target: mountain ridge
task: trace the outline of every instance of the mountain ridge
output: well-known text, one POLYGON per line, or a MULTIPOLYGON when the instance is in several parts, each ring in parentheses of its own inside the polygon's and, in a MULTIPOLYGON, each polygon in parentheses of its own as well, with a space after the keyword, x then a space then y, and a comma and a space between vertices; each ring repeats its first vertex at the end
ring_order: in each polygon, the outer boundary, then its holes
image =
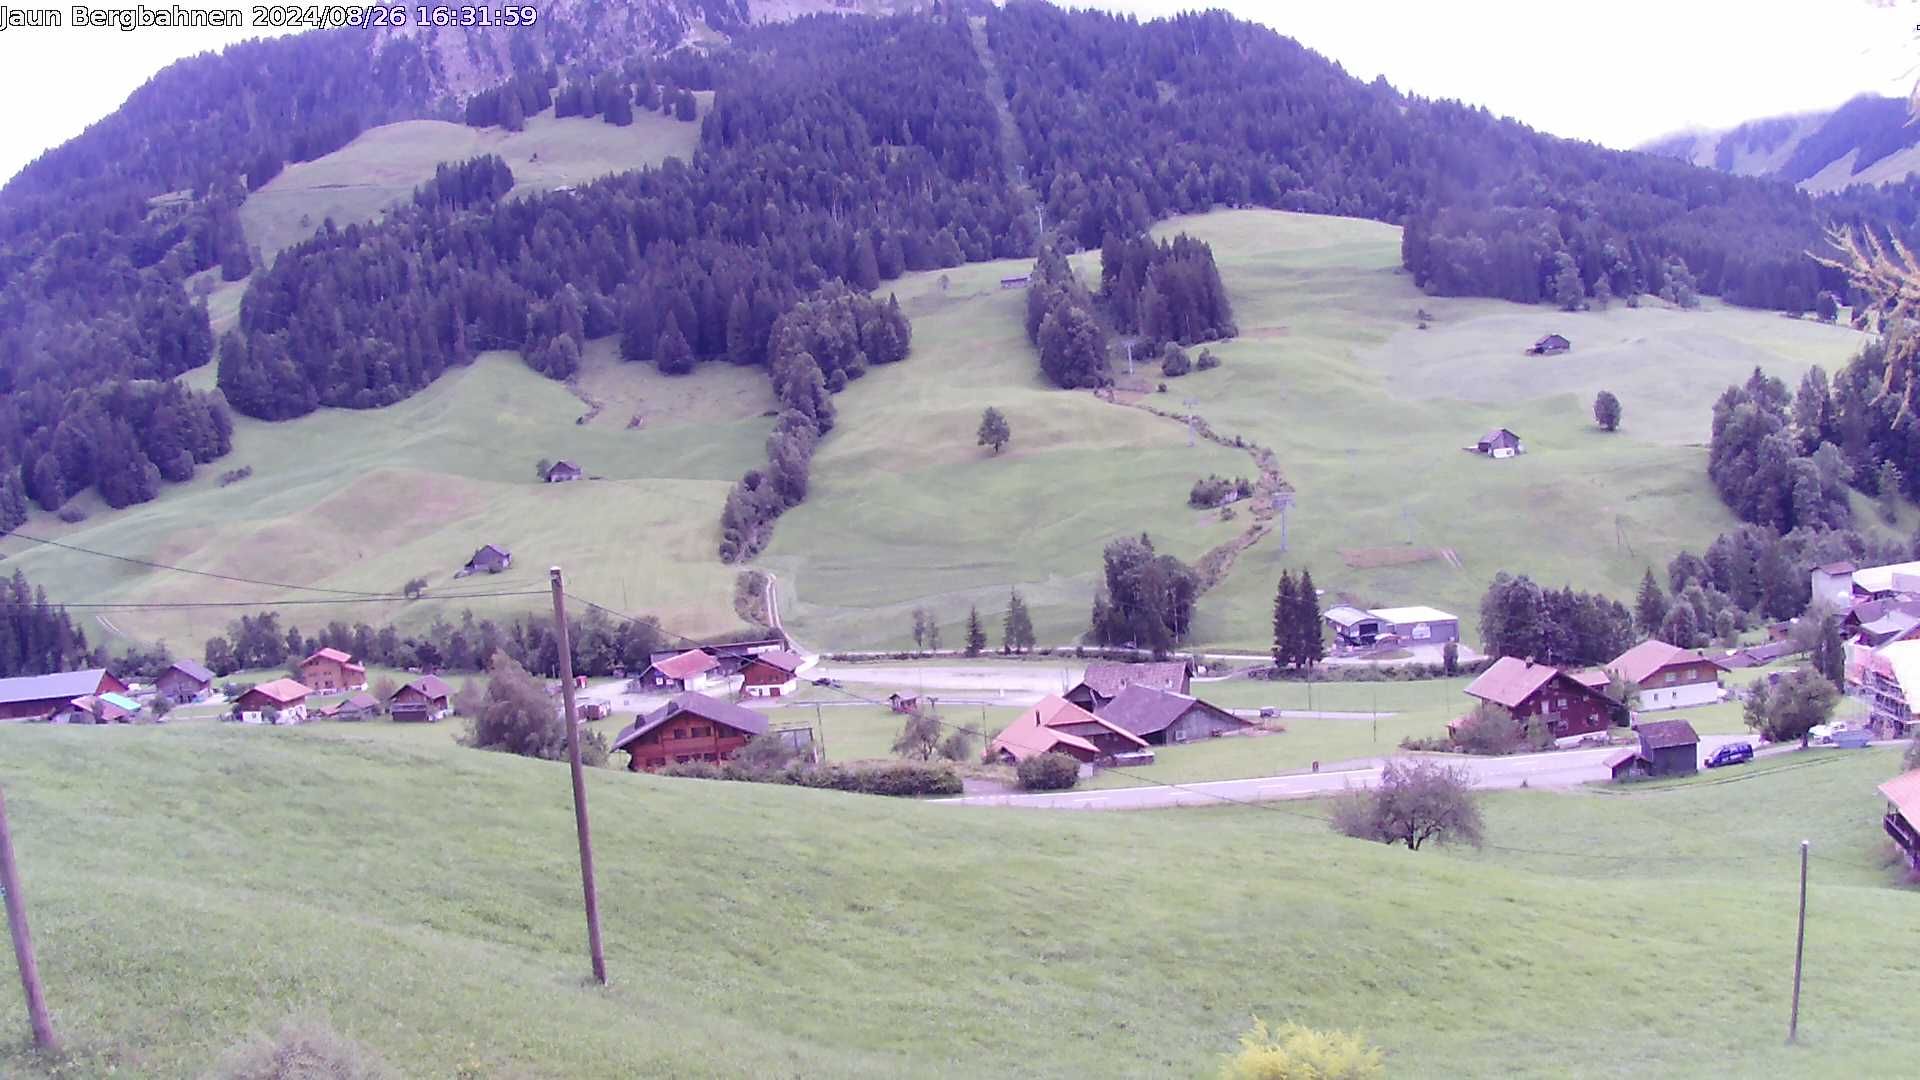
POLYGON ((1680 132, 1643 143, 1636 150, 1736 175, 1784 180, 1813 193, 1833 193, 1857 184, 1880 185, 1902 181, 1920 170, 1920 126, 1911 124, 1907 100, 1862 93, 1836 108, 1779 115, 1748 121, 1730 128, 1680 132))

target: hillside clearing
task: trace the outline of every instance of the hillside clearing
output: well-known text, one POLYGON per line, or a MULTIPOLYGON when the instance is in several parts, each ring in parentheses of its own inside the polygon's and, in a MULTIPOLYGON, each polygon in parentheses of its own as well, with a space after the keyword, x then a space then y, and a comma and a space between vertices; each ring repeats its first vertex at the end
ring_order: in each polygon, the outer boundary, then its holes
MULTIPOLYGON (((309 236, 331 218, 337 226, 378 220, 386 209, 432 178, 437 164, 459 162, 488 153, 505 159, 515 178, 515 194, 577 184, 605 175, 658 164, 670 157, 689 157, 698 138, 699 123, 678 121, 655 112, 637 111, 632 126, 617 127, 592 118, 555 118, 550 110, 528 119, 520 133, 437 120, 409 120, 368 129, 339 150, 312 161, 291 164, 265 186, 249 195, 238 212, 249 244, 269 260, 281 250, 309 236)), ((702 112, 712 95, 702 92, 702 112)))
MULTIPOLYGON (((789 789, 590 773, 611 987, 587 987, 564 768, 453 747, 447 731, 376 723, 287 729, 10 727, 0 733, 9 767, 8 796, 49 997, 71 1056, 57 1075, 198 1076, 224 1046, 293 1012, 322 1015, 411 1075, 1204 1076, 1255 1014, 1364 1031, 1402 1076, 1616 1076, 1624 1059, 1663 1075, 1896 1076, 1911 1063, 1907 1033, 1875 1007, 1914 975, 1913 895, 1864 880, 1817 876, 1801 1047, 1779 1045, 1794 918, 1790 850, 1770 865, 1701 861, 1690 874, 1625 866, 1578 881, 1501 856, 1405 851, 1336 838, 1308 817, 1249 809, 1110 815, 983 811, 789 789), (1611 1002, 1598 1022, 1556 1023, 1541 1002, 1611 1002), (1087 933, 1063 934, 1055 924, 1065 911, 1088 913, 1087 933)), ((1532 808, 1576 807, 1613 850, 1638 851, 1690 820, 1707 840, 1764 804, 1772 816, 1846 809, 1833 828, 1873 835, 1865 772, 1833 766, 1680 795, 1684 818, 1637 812, 1624 800, 1517 792, 1494 803, 1494 841, 1518 837, 1532 808)), ((56 1075, 15 1037, 0 1045, 0 1072, 56 1075)))

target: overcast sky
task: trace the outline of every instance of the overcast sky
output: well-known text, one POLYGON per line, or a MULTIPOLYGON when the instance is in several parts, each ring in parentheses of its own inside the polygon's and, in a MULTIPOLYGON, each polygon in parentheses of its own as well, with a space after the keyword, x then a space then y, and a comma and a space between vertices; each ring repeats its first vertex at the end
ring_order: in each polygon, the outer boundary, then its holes
MULTIPOLYGON (((1365 79, 1383 74, 1401 90, 1477 103, 1553 133, 1624 148, 1682 128, 1731 126, 1745 119, 1833 106, 1864 90, 1904 96, 1913 82, 1920 4, 1910 0, 1605 0, 1578 5, 1530 0, 1223 0, 1199 4, 1167 0, 1105 0, 1099 6, 1151 16, 1199 6, 1220 6, 1294 36, 1365 79)), ((37 154, 78 134, 168 63, 252 32, 69 29, 0 31, 0 177, 10 177, 37 154)), ((0 0, 17 8, 51 0, 0 0)))

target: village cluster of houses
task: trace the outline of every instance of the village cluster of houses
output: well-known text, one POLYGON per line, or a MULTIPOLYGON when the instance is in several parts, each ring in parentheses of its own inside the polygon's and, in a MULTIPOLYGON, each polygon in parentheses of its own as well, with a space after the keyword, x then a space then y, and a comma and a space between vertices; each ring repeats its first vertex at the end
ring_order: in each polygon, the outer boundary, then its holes
MULTIPOLYGON (((368 693, 365 667, 343 651, 323 647, 299 663, 300 678, 284 677, 253 686, 230 702, 230 716, 245 723, 300 723, 314 716, 345 720, 365 719, 387 712, 397 721, 435 721, 450 713, 452 688, 431 673, 407 681, 383 702, 368 693), (309 709, 309 697, 341 695, 321 708, 309 709)), ((145 691, 138 691, 105 668, 0 679, 0 720, 92 724, 129 723, 161 720, 161 712, 149 706, 159 698, 174 706, 202 703, 215 696, 215 675, 200 663, 185 659, 173 662, 145 691)))
MULTIPOLYGON (((730 701, 726 697, 770 699, 789 697, 798 691, 801 676, 815 661, 791 650, 783 636, 660 652, 651 657, 648 669, 628 681, 629 693, 668 692, 675 694, 668 702, 619 731, 610 748, 629 752, 629 769, 640 771, 696 761, 717 762, 729 759, 755 737, 771 729, 765 715, 730 701)), ((811 728, 781 730, 798 751, 813 746, 811 728)))
POLYGON ((1847 561, 1824 565, 1811 571, 1812 606, 1838 615, 1847 653, 1846 680, 1849 694, 1866 704, 1868 728, 1879 738, 1897 738, 1912 735, 1920 721, 1920 561, 1861 568, 1847 561))
MULTIPOLYGON (((1557 740, 1577 741, 1607 732, 1623 703, 1613 697, 1615 684, 1632 694, 1635 714, 1711 704, 1727 696, 1720 679, 1725 667, 1717 658, 1649 638, 1598 668, 1575 670, 1512 656, 1498 658, 1463 691, 1477 703, 1505 709, 1523 728, 1537 721, 1557 740)), ((1686 775, 1696 771, 1698 736, 1685 720, 1636 721, 1639 747, 1619 750, 1606 761, 1613 777, 1686 775)), ((1448 723, 1450 733, 1457 734, 1470 717, 1463 716, 1448 723)))

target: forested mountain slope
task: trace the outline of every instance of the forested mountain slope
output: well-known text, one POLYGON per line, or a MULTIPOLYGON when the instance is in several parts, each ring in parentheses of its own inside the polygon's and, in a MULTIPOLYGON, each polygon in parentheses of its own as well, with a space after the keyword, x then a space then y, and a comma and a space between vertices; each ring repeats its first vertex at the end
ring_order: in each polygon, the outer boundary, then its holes
POLYGON ((1862 94, 1833 110, 1753 120, 1728 130, 1681 133, 1650 142, 1641 148, 1647 152, 1742 176, 1760 176, 1789 181, 1810 192, 1834 192, 1859 183, 1876 185, 1902 182, 1920 169, 1920 126, 1911 125, 1907 100, 1862 94))
MULTIPOLYGON (((124 506, 218 455, 226 405, 269 420, 324 406, 375 407, 400 399, 485 348, 515 348, 544 374, 566 377, 584 340, 619 332, 625 357, 681 370, 700 360, 769 364, 774 322, 803 297, 835 281, 866 290, 907 270, 1033 254, 1041 222, 1070 246, 1093 247, 1170 215, 1221 205, 1255 205, 1366 217, 1405 225, 1403 262, 1430 293, 1564 301, 1570 264, 1581 294, 1673 291, 1681 281, 1745 305, 1799 309, 1843 284, 1805 257, 1829 221, 1875 221, 1910 231, 1915 199, 1866 189, 1819 200, 1790 186, 1554 138, 1465 105, 1406 97, 1381 80, 1365 84, 1279 33, 1215 12, 1147 23, 1031 1, 947 5, 929 15, 805 17, 790 25, 751 26, 755 19, 843 7, 827 2, 746 4, 739 0, 566 0, 545 6, 532 32, 318 33, 245 45, 173 66, 80 138, 35 162, 0 193, 0 526, 18 524, 28 497, 50 510, 86 487, 124 506), (286 164, 333 151, 368 126, 418 116, 508 127, 539 110, 585 110, 616 124, 635 107, 683 108, 691 89, 714 91, 693 160, 621 175, 571 191, 503 201, 492 184, 440 191, 374 225, 327 229, 262 270, 251 260, 235 207, 286 164), (218 347, 224 398, 116 387, 121 379, 167 380, 215 355, 207 317, 183 285, 211 272, 249 285, 236 331, 218 347), (1019 139, 1005 140, 968 18, 980 20, 1019 139), (1029 214, 1023 179, 1036 186, 1042 214, 1029 214), (1007 146, 1024 146, 1030 161, 1003 161, 1007 146)), ((813 376, 774 373, 788 404, 857 375, 865 343, 816 362, 823 389, 795 389, 813 376)))

